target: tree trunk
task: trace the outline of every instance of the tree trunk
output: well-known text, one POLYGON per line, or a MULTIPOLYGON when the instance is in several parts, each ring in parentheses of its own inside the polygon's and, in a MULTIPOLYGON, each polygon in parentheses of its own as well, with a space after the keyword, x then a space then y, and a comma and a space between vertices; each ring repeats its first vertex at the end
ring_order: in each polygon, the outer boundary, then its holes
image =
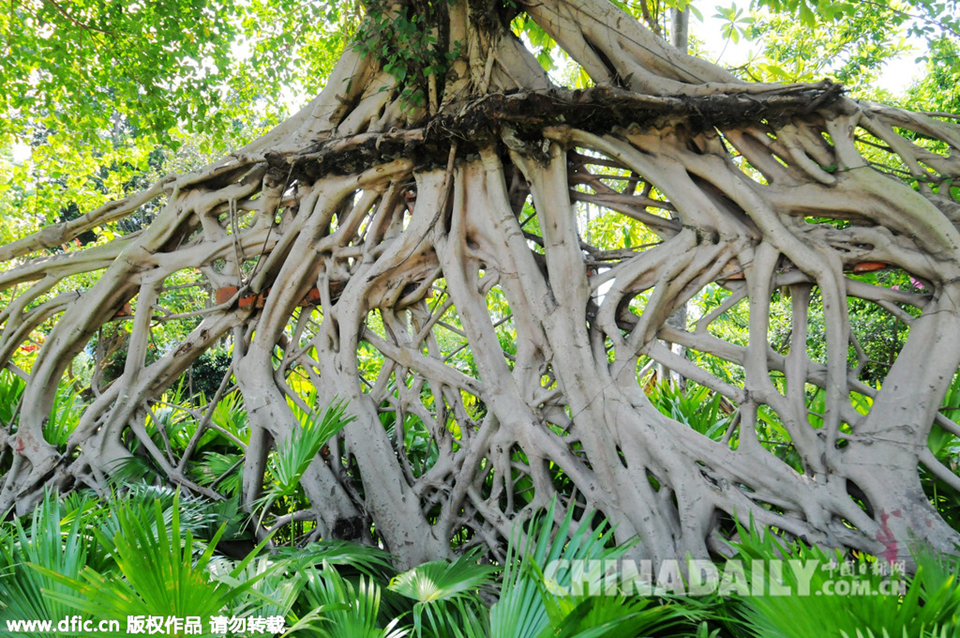
POLYGON ((173 459, 151 441, 144 414, 203 351, 228 338, 252 433, 244 467, 244 503, 251 509, 262 491, 267 457, 297 426, 288 403, 306 378, 324 402, 345 398, 355 418, 302 480, 316 537, 377 538, 409 565, 482 543, 497 557, 513 524, 559 495, 562 507, 597 508, 615 522, 621 540, 639 534, 641 552, 656 559, 727 551, 734 518, 770 526, 807 540, 905 559, 911 538, 949 551, 959 539, 924 497, 917 474, 920 462, 957 489, 960 479, 934 459, 926 443, 933 422, 959 436, 960 428, 937 410, 960 361, 954 338, 960 331, 960 209, 945 180, 960 173, 960 127, 926 116, 847 98, 832 84, 766 85, 743 83, 719 68, 679 52, 605 0, 543 0, 504 10, 486 2, 460 1, 433 14, 425 3, 400 2, 389 11, 421 15, 438 48, 412 61, 402 85, 373 57, 348 51, 320 95, 295 116, 249 146, 202 170, 169 178, 144 193, 0 248, 8 264, 0 285, 14 299, 1 314, 0 357, 6 364, 35 329, 53 325, 29 374, 18 425, 0 430, 0 511, 29 509, 47 485, 104 487, 135 438, 158 470, 185 489, 217 498, 216 489, 198 485, 189 471, 192 451, 173 459), (43 438, 55 391, 72 358, 131 301, 136 304, 124 373, 94 400, 64 448, 43 438), (652 361, 723 396, 736 408, 735 427, 716 441, 658 412, 641 389, 637 372, 652 361), (864 384, 849 364, 849 298, 867 299, 909 326, 910 336, 880 390, 864 384), (516 10, 524 11, 585 69, 597 86, 577 91, 558 88, 508 28, 516 10), (225 298, 195 305, 199 324, 154 362, 145 357, 152 328, 159 323, 197 319, 164 312, 164 286, 184 271, 225 298), (749 308, 749 343, 737 343, 710 329, 719 311, 676 326, 666 320, 707 287, 720 287, 749 308), (648 246, 597 247, 586 241, 577 213, 585 203, 649 229, 658 239, 648 246), (44 250, 124 216, 162 196, 165 206, 148 229, 101 246, 49 255, 44 250), (786 355, 768 340, 771 299, 777 289, 792 295, 793 331, 786 355), (869 262, 920 278, 929 292, 899 290, 851 276, 869 262), (761 413, 779 422, 802 461, 801 472, 774 455, 763 443, 761 413), (828 359, 819 363, 806 351, 810 304, 822 303, 828 359), (806 404, 807 387, 824 389, 823 426, 812 427, 806 404), (743 384, 733 384, 695 363, 709 360, 743 371, 743 384), (77 274, 99 272, 97 284, 76 293, 62 293, 77 274), (851 392, 873 398, 866 415, 851 408, 851 392), (884 166, 900 165, 916 187, 879 171, 884 166), (680 357, 663 343, 677 344, 699 357, 680 357), (426 72, 429 61, 449 59, 448 68, 426 72))
POLYGON ((671 42, 675 48, 684 53, 688 53, 689 27, 689 18, 690 14, 689 7, 682 8, 674 7, 671 10, 671 42))

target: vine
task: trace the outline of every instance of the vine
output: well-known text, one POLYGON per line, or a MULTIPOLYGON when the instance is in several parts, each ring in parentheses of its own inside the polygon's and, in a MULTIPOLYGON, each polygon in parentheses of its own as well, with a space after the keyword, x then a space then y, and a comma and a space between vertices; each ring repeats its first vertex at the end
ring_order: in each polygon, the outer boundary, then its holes
POLYGON ((461 55, 461 42, 455 42, 451 50, 447 50, 448 35, 444 19, 448 6, 454 4, 449 0, 419 0, 409 5, 400 7, 392 6, 388 8, 379 3, 371 3, 369 7, 369 18, 357 33, 354 48, 363 55, 369 55, 380 61, 384 70, 396 79, 402 101, 410 108, 422 107, 427 104, 431 81, 435 82, 435 86, 442 86, 443 80, 451 62, 461 55))

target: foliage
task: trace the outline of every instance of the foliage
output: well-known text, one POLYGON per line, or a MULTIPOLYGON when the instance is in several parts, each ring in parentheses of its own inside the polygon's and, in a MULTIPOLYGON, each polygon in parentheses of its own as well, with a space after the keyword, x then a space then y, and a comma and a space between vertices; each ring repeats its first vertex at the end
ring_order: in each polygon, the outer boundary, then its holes
MULTIPOLYGON (((28 0, 10 4, 0 15, 0 215, 10 224, 0 227, 4 242, 32 231, 38 223, 72 219, 110 200, 134 193, 170 170, 194 169, 228 149, 237 148, 288 115, 293 96, 319 90, 355 28, 356 14, 335 2, 188 0, 120 4, 85 1, 28 0), (28 159, 11 162, 14 149, 31 151, 28 159)), ((114 223, 83 235, 82 244, 104 238, 121 229, 114 223)))
POLYGON ((437 561, 422 564, 393 578, 389 586, 390 590, 415 601, 413 609, 413 636, 457 636, 461 633, 482 632, 487 624, 483 620, 484 604, 477 592, 489 584, 493 573, 499 571, 496 566, 477 564, 480 551, 470 551, 453 562, 437 561))
POLYGON ((381 590, 377 583, 361 576, 357 585, 343 579, 335 569, 313 570, 308 571, 304 596, 314 611, 291 628, 291 632, 306 627, 311 627, 310 633, 328 638, 402 638, 408 631, 397 626, 400 619, 396 618, 382 628, 377 625, 380 608, 381 590))
POLYGON ((834 2, 830 0, 757 0, 757 5, 779 12, 785 12, 798 17, 805 26, 810 27, 816 25, 819 20, 843 21, 855 16, 862 10, 864 4, 875 6, 891 15, 909 17, 916 21, 909 29, 912 35, 936 38, 945 34, 960 37, 960 19, 949 2, 937 2, 933 0, 907 0, 901 3, 888 0, 867 3, 857 2, 834 2))
MULTIPOLYGON (((921 480, 925 493, 946 521, 955 528, 960 528, 960 491, 931 472, 929 468, 921 466, 921 480)), ((953 473, 960 473, 960 447, 955 436, 939 425, 935 424, 931 428, 928 443, 935 458, 953 473)), ((960 417, 960 372, 953 379, 944 399, 940 412, 946 417, 954 421, 960 417)))
POLYGON ((223 378, 231 366, 231 354, 227 351, 218 349, 205 351, 191 366, 186 374, 191 395, 197 394, 208 399, 212 399, 220 386, 223 378))
POLYGON ((346 574, 363 574, 374 580, 387 580, 396 573, 391 561, 392 557, 386 552, 380 549, 337 539, 323 539, 301 548, 280 547, 275 550, 274 555, 296 567, 325 565, 334 567, 346 574))
POLYGON ((12 423, 18 410, 20 399, 26 384, 22 379, 8 370, 0 370, 0 422, 8 425, 12 423))
MULTIPOLYGON (((286 571, 275 569, 270 560, 213 560, 218 542, 230 534, 222 526, 201 545, 193 535, 210 532, 210 508, 160 490, 132 489, 115 511, 97 513, 97 544, 69 545, 87 540, 92 519, 75 512, 58 559, 59 536, 38 510, 31 523, 40 527, 8 530, 9 601, 32 605, 40 583, 52 591, 68 586, 75 595, 58 592, 51 600, 73 604, 87 613, 183 612, 173 599, 185 592, 203 613, 261 605, 291 617, 299 630, 327 635, 630 635, 668 629, 702 618, 674 601, 557 596, 542 575, 546 564, 555 558, 615 558, 628 548, 614 548, 612 530, 593 523, 592 512, 574 521, 574 500, 560 526, 554 527, 554 508, 519 532, 507 553, 501 598, 487 616, 481 595, 494 570, 470 553, 454 562, 426 563, 396 577, 384 591, 391 567, 384 553, 326 541, 324 545, 281 551, 272 556, 286 571), (409 615, 387 620, 390 593, 411 601, 409 615)), ((207 149, 230 145, 273 117, 253 107, 272 103, 300 31, 323 5, 291 6, 287 2, 194 5, 183 9, 197 19, 177 34, 168 11, 176 3, 111 15, 104 4, 26 3, 1 32, 19 19, 23 33, 6 38, 16 70, 36 79, 28 87, 15 75, 0 75, 0 87, 22 92, 4 97, 8 110, 35 109, 0 130, 8 138, 32 134, 36 162, 50 161, 77 139, 87 146, 76 164, 55 169, 14 167, 11 200, 38 218, 69 220, 109 195, 140 187, 145 174, 157 175, 172 159, 155 145, 177 148, 186 133, 211 135, 207 149), (126 74, 50 67, 47 61, 76 45, 76 63, 118 59, 136 31, 147 35, 132 64, 154 64, 162 81, 126 74), (268 15, 279 30, 274 39, 254 41, 251 68, 232 78, 227 47, 239 37, 272 38, 258 27, 268 15), (200 92, 243 84, 217 106, 200 92), (208 12, 220 7, 232 17, 215 25, 208 12), (113 114, 103 105, 125 99, 129 105, 113 114), (79 193, 74 201, 61 201, 62 190, 79 193)), ((230 519, 239 518, 240 472, 250 433, 239 392, 201 406, 215 394, 230 366, 227 351, 202 355, 184 384, 146 406, 145 434, 124 432, 132 455, 122 472, 156 478, 158 467, 181 459, 186 481, 229 497, 219 512, 230 519)), ((720 12, 730 20, 729 37, 773 37, 756 77, 763 79, 814 80, 829 71, 840 82, 867 82, 895 47, 885 30, 891 10, 898 24, 906 17, 892 3, 857 8, 802 1, 760 3, 778 10, 799 11, 803 25, 792 24, 783 14, 750 21, 734 10, 720 12), (816 7, 826 20, 808 19, 816 7)), ((441 419, 445 390, 401 369, 383 376, 392 392, 379 406, 381 425, 408 455, 404 469, 412 479, 426 477, 440 457, 438 440, 455 447, 465 437, 454 419, 441 419), (420 412, 402 412, 412 401, 420 412)), ((375 14, 358 46, 378 57, 414 105, 431 99, 431 84, 445 73, 456 52, 439 55, 438 36, 421 27, 426 18, 406 7, 399 15, 375 14)), ((301 425, 268 456, 265 492, 257 504, 261 521, 303 508, 303 474, 350 420, 337 404, 321 415, 301 413, 301 425)), ((718 441, 735 417, 715 391, 693 384, 652 388, 649 399, 664 415, 718 441)), ((883 376, 904 342, 896 319, 875 320, 873 305, 850 302, 868 360, 859 379, 873 384, 883 376)), ((601 249, 642 250, 651 239, 641 223, 617 223, 616 215, 589 218, 585 236, 601 249)), ((894 607, 873 610, 893 624, 905 622, 921 599, 955 609, 948 579, 930 580, 928 567, 913 579, 919 593, 894 607)), ((83 402, 74 388, 62 385, 43 437, 63 449, 78 423, 83 402)), ((513 312, 500 286, 484 287, 496 337, 512 371, 518 356, 513 312)), ((803 469, 788 435, 775 414, 762 405, 757 418, 764 445, 800 473, 803 469)), ((749 319, 745 304, 735 305, 711 328, 736 345, 746 344, 749 319)), ((787 352, 789 301, 776 292, 771 310, 771 346, 777 354, 787 352)), ((125 227, 119 225, 84 234, 77 243, 50 250, 64 253, 127 232, 139 232, 149 220, 149 210, 125 227)), ((745 601, 747 620, 765 631, 788 631, 767 617, 794 614, 763 601, 745 601)), ((0 380, 0 420, 14 424, 22 386, 10 371, 0 380)), ((952 86, 955 66, 937 66, 915 91, 924 95, 952 86)), ((930 444, 943 463, 955 469, 955 437, 937 428, 930 444)), ((822 427, 826 398, 820 389, 805 392, 811 427, 822 427)), ((715 357, 705 365, 726 382, 743 386, 742 370, 715 357)), ((704 315, 728 299, 729 292, 712 283, 696 301, 704 315)), ((445 363, 478 375, 469 353, 459 354, 458 337, 438 345, 453 352, 445 363)), ((824 317, 811 313, 812 335, 807 344, 811 360, 825 363, 823 344, 817 342, 824 317)), ((942 511, 956 506, 956 495, 928 478, 925 485, 942 511)), ((517 28, 547 55, 554 43, 518 16, 517 28)), ((151 334, 154 361, 177 337, 160 325, 151 334)), ((362 355, 364 370, 376 378, 385 360, 373 346, 362 355)), ((533 481, 527 476, 516 477, 519 502, 534 504, 533 481)), ((572 499, 567 476, 552 463, 544 475, 572 499)), ((938 61, 956 58, 956 43, 946 37, 934 42, 938 61)), ((462 402, 469 417, 479 421, 488 409, 480 399, 471 397, 462 402)), ((452 335, 464 331, 455 309, 440 316, 452 335)), ((512 467, 532 464, 523 450, 504 453, 512 467)), ((177 309, 176 288, 191 281, 168 281, 169 308, 177 309)), ((114 350, 110 365, 115 373, 126 361, 126 348, 114 350)), ((316 390, 305 382, 293 390, 313 402, 316 390)), ((661 9, 686 3, 655 3, 655 26, 665 13, 661 9)), ((383 336, 389 328, 370 320, 365 329, 383 336)), ((852 407, 863 415, 872 403, 864 396, 852 407)), ((316 51, 333 51, 343 43, 334 38, 316 51)), ((536 218, 528 228, 531 238, 542 238, 536 218)), ((544 390, 556 388, 556 378, 544 373, 544 390)), ((353 470, 348 459, 333 470, 348 474, 353 470)), ((607 182, 622 183, 626 175, 607 174, 607 182)), ((452 543, 459 548, 476 541, 465 536, 452 543)), ((630 302, 632 312, 647 302, 642 296, 630 302)), ((443 3, 426 3, 430 11, 442 11, 443 3)), ((817 616, 846 613, 831 607, 817 616)), ((775 548, 813 555, 814 550, 775 548)))
POLYGON ((702 386, 692 384, 685 390, 669 382, 657 383, 646 395, 662 414, 687 425, 707 437, 718 440, 721 438, 730 422, 729 406, 725 405, 722 396, 702 386))
POLYGON ((748 72, 754 80, 784 82, 812 82, 826 77, 843 84, 856 94, 866 90, 877 77, 884 62, 907 50, 907 46, 898 32, 907 17, 881 4, 869 4, 861 7, 840 19, 820 20, 811 25, 782 14, 762 15, 751 21, 746 37, 763 43, 761 57, 748 66, 748 72))
POLYGON ((243 459, 239 454, 224 454, 214 451, 207 451, 195 465, 193 469, 199 485, 205 486, 216 487, 224 494, 230 496, 239 496, 242 485, 242 479, 240 469, 243 459))
POLYGON ((955 39, 944 37, 932 43, 926 58, 926 72, 922 79, 908 90, 908 100, 919 103, 924 110, 939 113, 957 113, 960 109, 960 44, 955 39))
POLYGON ((742 597, 742 613, 748 627, 754 634, 772 638, 805 638, 811 636, 856 636, 861 635, 918 636, 925 631, 939 632, 942 627, 955 627, 957 614, 960 610, 960 589, 956 581, 957 559, 935 556, 922 552, 917 554, 918 567, 913 575, 906 578, 905 595, 897 596, 895 587, 888 588, 890 577, 874 569, 879 560, 861 555, 850 557, 839 551, 829 552, 797 541, 789 542, 779 539, 768 531, 759 531, 738 526, 740 540, 737 544, 737 557, 748 560, 743 572, 752 587, 755 577, 764 579, 768 588, 777 577, 773 572, 753 569, 753 561, 799 561, 803 566, 802 571, 812 573, 808 591, 803 587, 794 569, 783 568, 783 585, 799 595, 746 595, 742 597), (812 595, 832 591, 858 591, 853 583, 874 595, 812 595), (832 564, 837 568, 830 571, 821 568, 832 564), (840 569, 841 564, 847 565, 847 572, 840 569), (877 595, 878 592, 893 592, 886 595, 877 595))
POLYGON ((48 493, 34 511, 28 524, 18 519, 0 529, 0 624, 8 620, 62 618, 74 613, 73 607, 57 597, 68 594, 69 588, 61 579, 77 579, 88 564, 90 539, 88 523, 82 513, 88 500, 74 501, 74 507, 61 508, 56 494, 48 493), (33 566, 43 566, 48 572, 39 571, 33 566))
POLYGON ((553 561, 617 560, 628 553, 630 545, 611 546, 612 532, 604 520, 594 528, 588 524, 592 516, 586 513, 574 531, 573 508, 567 509, 567 514, 558 526, 554 526, 554 503, 542 515, 534 518, 525 531, 518 528, 510 544, 504 569, 500 598, 490 611, 490 633, 495 636, 510 636, 518 638, 539 638, 547 636, 564 636, 570 638, 586 638, 596 636, 634 636, 642 632, 671 627, 685 621, 685 614, 675 607, 617 596, 591 596, 589 591, 573 596, 558 595, 556 591, 571 592, 572 569, 564 562, 549 581, 544 578, 544 569, 553 561))
POLYGON ((532 637, 601 638, 643 636, 717 638, 842 636, 908 636, 943 638, 952 634, 960 608, 957 558, 916 550, 916 572, 891 580, 876 569, 878 558, 823 550, 739 525, 734 560, 740 560, 740 581, 726 581, 733 598, 655 598, 630 591, 602 592, 573 586, 575 561, 614 561, 624 558, 631 546, 612 544, 612 528, 585 512, 577 525, 570 514, 557 524, 552 507, 516 530, 502 567, 477 563, 477 552, 470 552, 453 562, 439 561, 422 564, 392 578, 389 557, 378 550, 340 541, 324 541, 304 549, 287 548, 263 554, 263 544, 238 562, 217 553, 223 526, 202 544, 187 527, 190 508, 203 510, 201 501, 183 503, 178 493, 141 491, 107 502, 80 493, 63 499, 50 493, 28 519, 0 523, 0 619, 61 618, 81 612, 86 619, 120 618, 122 628, 128 615, 172 615, 285 616, 290 627, 284 635, 341 638, 399 638, 406 635, 431 638, 532 637), (849 591, 896 592, 895 584, 902 581, 905 595, 812 595, 829 583, 835 591, 843 581, 849 591), (770 572, 771 562, 797 560, 801 573, 810 574, 809 591, 791 568, 770 572), (755 579, 763 579, 763 595, 755 595, 755 579), (778 585, 799 595, 777 595, 778 585))
POLYGON ((435 29, 423 28, 423 24, 432 24, 438 12, 446 10, 446 0, 428 0, 421 3, 394 6, 387 10, 374 2, 369 7, 369 19, 362 24, 353 45, 360 53, 373 56, 382 62, 384 70, 395 78, 401 90, 402 98, 412 106, 423 106, 430 96, 435 109, 437 98, 437 86, 441 84, 451 60, 458 58, 458 51, 444 51, 435 29))
POLYGON ((292 437, 278 444, 277 448, 270 460, 269 470, 273 480, 260 501, 264 515, 277 500, 293 496, 297 492, 301 478, 310 464, 329 440, 343 429, 354 418, 345 414, 346 404, 342 402, 331 405, 323 412, 301 413, 299 428, 294 429, 292 437))
MULTIPOLYGON (((181 528, 179 497, 175 497, 171 510, 172 516, 168 524, 160 500, 154 501, 154 516, 152 520, 136 508, 121 504, 114 510, 118 527, 112 538, 97 530, 96 537, 116 562, 116 571, 99 572, 91 567, 84 568, 79 578, 62 575, 45 566, 36 566, 41 573, 74 590, 76 594, 50 593, 53 599, 75 607, 100 619, 115 619, 124 621, 131 616, 161 615, 182 618, 189 616, 211 617, 254 584, 267 572, 262 572, 234 586, 211 578, 207 568, 225 526, 220 528, 198 558, 194 561, 194 539, 191 531, 181 528)), ((252 552, 231 571, 230 577, 238 576, 255 557, 262 545, 252 552)))
POLYGON ((44 437, 50 443, 62 448, 66 446, 67 441, 70 435, 79 423, 84 405, 79 391, 67 386, 58 387, 50 418, 47 422, 44 429, 44 437))

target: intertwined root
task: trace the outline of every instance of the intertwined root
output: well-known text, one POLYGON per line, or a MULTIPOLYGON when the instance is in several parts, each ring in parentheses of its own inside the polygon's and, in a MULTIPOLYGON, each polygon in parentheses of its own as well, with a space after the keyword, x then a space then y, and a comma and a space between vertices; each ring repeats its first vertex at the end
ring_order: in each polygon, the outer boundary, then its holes
POLYGON ((598 508, 618 525, 619 538, 640 534, 642 551, 654 558, 725 551, 732 517, 771 526, 806 539, 905 558, 910 537, 950 550, 958 536, 940 519, 919 489, 919 463, 960 490, 960 479, 936 460, 926 444, 932 423, 960 436, 960 428, 937 410, 959 363, 960 206, 950 195, 950 177, 960 175, 960 129, 931 117, 844 99, 832 85, 760 86, 740 84, 720 70, 672 51, 606 4, 539 2, 526 10, 598 81, 621 85, 574 92, 555 89, 515 38, 476 27, 466 6, 451 8, 450 27, 470 44, 437 103, 412 113, 399 98, 393 79, 356 54, 346 55, 326 90, 298 116, 240 152, 200 172, 167 179, 145 193, 1 248, 9 266, 0 281, 12 301, 1 314, 0 358, 7 362, 36 329, 54 324, 28 376, 17 427, 0 430, 4 475, 0 509, 30 507, 46 485, 102 487, 135 441, 162 475, 192 491, 221 499, 216 487, 198 485, 188 470, 219 399, 240 392, 251 431, 249 442, 233 439, 243 458, 243 501, 252 510, 262 494, 269 453, 297 428, 289 403, 309 409, 298 390, 312 383, 322 404, 345 399, 356 419, 314 459, 301 484, 309 504, 302 510, 263 519, 263 529, 312 520, 310 537, 368 538, 374 532, 407 563, 427 560, 479 542, 497 555, 514 521, 558 495, 566 507, 598 508), (130 326, 124 370, 111 385, 92 384, 95 398, 64 447, 52 446, 42 434, 60 380, 72 360, 103 328, 120 321, 130 326), (159 445, 147 430, 163 394, 204 351, 223 341, 232 345, 233 363, 213 400, 196 410, 198 429, 181 454, 159 445), (711 438, 660 413, 640 387, 652 364, 719 393, 731 414, 728 428, 711 438), (866 300, 909 327, 910 336, 879 390, 860 379, 868 358, 849 325, 849 300, 866 300), (40 256, 87 230, 122 218, 159 199, 164 205, 148 228, 100 246, 40 256), (157 359, 148 359, 152 329, 173 321, 196 327, 157 359), (900 269, 922 283, 922 289, 899 290, 853 276, 877 268, 900 269), (729 293, 714 310, 679 323, 668 319, 704 291, 729 293), (743 340, 713 328, 724 313, 739 306, 749 316, 743 340), (825 359, 808 352, 813 306, 822 309, 825 359), (801 461, 791 466, 763 439, 772 422, 801 461), (769 338, 773 299, 789 318, 789 338, 774 345, 769 338), (187 282, 198 289, 193 308, 169 310, 169 292, 187 282), (594 239, 585 221, 599 217, 619 232, 594 239), (810 419, 807 391, 815 387, 824 397, 823 412, 810 419), (95 285, 64 293, 84 273, 98 273, 95 285))

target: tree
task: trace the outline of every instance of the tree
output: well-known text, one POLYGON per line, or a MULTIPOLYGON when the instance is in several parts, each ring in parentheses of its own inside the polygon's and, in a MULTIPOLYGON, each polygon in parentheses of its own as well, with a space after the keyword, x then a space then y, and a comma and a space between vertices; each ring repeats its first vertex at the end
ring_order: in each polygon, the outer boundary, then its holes
POLYGON ((309 520, 309 538, 377 539, 409 565, 482 544, 499 558, 513 522, 561 496, 561 510, 599 510, 617 525, 618 540, 640 535, 639 551, 654 558, 727 552, 734 519, 771 526, 809 542, 855 548, 893 559, 909 557, 908 540, 948 550, 960 539, 927 501, 918 479, 920 463, 954 488, 960 479, 932 455, 926 442, 933 424, 960 436, 960 427, 937 410, 960 362, 953 340, 960 329, 960 241, 956 178, 960 129, 947 119, 849 99, 834 83, 754 84, 674 49, 616 6, 601 0, 369 3, 356 47, 345 52, 322 92, 303 110, 247 146, 199 171, 166 177, 145 191, 0 247, 9 268, 0 277, 9 302, 1 315, 0 360, 8 362, 35 329, 51 326, 26 380, 17 425, 0 432, 5 469, 0 508, 29 509, 47 485, 104 487, 119 464, 137 454, 170 481, 216 499, 222 494, 196 480, 188 468, 221 397, 236 385, 248 412, 249 440, 241 441, 243 505, 257 509, 275 450, 294 438, 312 386, 322 405, 345 399, 355 419, 314 458, 300 480, 308 502, 262 523, 276 528, 309 520), (43 436, 59 382, 71 362, 105 326, 130 324, 126 358, 116 382, 90 388, 95 397, 63 447, 43 436), (181 453, 149 436, 159 399, 205 351, 224 341, 232 345, 232 364, 181 453), (726 432, 715 439, 662 414, 642 391, 643 372, 655 361, 719 395, 735 409, 726 432), (879 387, 864 383, 847 312, 851 298, 867 301, 902 323, 909 336, 879 387), (509 26, 520 13, 556 42, 596 83, 582 91, 558 87, 509 26), (150 225, 101 245, 69 247, 79 233, 115 222, 158 200, 163 205, 150 225), (585 229, 585 204, 623 228, 619 245, 595 246, 585 229), (704 290, 720 293, 720 305, 678 328, 665 319, 704 290), (157 357, 148 357, 153 327, 182 321, 185 336, 157 357), (736 307, 747 315, 747 342, 726 339, 710 326, 736 307), (772 302, 789 311, 789 338, 773 347, 769 338, 772 302), (764 432, 776 428, 801 460, 794 466, 769 451, 764 432), (900 290, 862 273, 881 268, 910 275, 920 287, 900 290), (192 309, 167 312, 170 293, 193 285, 192 309), (808 344, 809 316, 821 309, 826 344, 808 344), (742 384, 732 383, 704 361, 738 369, 742 384), (66 290, 87 273, 100 273, 89 288, 66 290), (819 388, 823 409, 811 415, 808 394, 819 388), (696 356, 684 359, 662 343, 680 344, 696 356))

